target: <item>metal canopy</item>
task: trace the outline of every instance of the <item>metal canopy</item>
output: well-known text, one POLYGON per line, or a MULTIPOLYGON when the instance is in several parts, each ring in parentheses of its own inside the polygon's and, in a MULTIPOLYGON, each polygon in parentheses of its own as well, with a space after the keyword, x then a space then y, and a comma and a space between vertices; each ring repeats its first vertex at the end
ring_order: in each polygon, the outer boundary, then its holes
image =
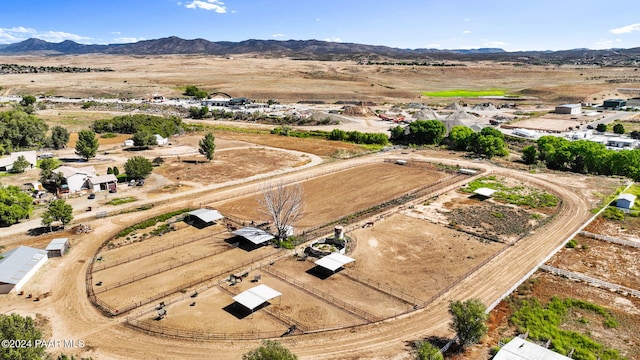
POLYGON ((247 290, 233 297, 233 300, 241 304, 249 309, 253 311, 257 307, 273 298, 283 295, 281 293, 263 284, 247 290))
POLYGON ((339 268, 347 264, 355 261, 355 259, 339 253, 335 252, 316 261, 315 264, 317 265, 335 272, 339 268))
POLYGON ((257 245, 269 241, 275 237, 267 232, 257 228, 253 227, 246 227, 233 231, 232 230, 232 234, 240 236, 257 245))
POLYGON ((189 215, 194 216, 198 218, 204 222, 207 223, 218 220, 223 219, 224 217, 220 212, 216 210, 207 209, 201 208, 203 209, 199 209, 188 212, 189 215))

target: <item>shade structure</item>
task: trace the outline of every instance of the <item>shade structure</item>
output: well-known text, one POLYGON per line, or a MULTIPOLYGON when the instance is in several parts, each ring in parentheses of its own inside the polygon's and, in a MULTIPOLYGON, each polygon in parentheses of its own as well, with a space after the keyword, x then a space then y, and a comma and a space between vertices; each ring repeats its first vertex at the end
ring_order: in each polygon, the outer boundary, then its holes
POLYGON ((475 190, 474 193, 484 197, 491 197, 496 191, 496 190, 488 188, 479 188, 475 190))
POLYGON ((316 261, 315 264, 322 267, 335 272, 338 269, 346 264, 356 261, 354 259, 345 255, 335 252, 316 261))
POLYGON ((269 241, 275 237, 267 232, 257 228, 253 227, 245 227, 231 232, 232 234, 240 236, 257 245, 269 241))
POLYGON ((252 311, 257 307, 273 298, 283 295, 281 293, 263 284, 247 290, 233 297, 233 300, 241 304, 252 311))
POLYGON ((199 209, 188 212, 189 215, 199 218, 203 222, 207 223, 218 220, 223 219, 224 217, 221 213, 216 210, 207 209, 201 208, 203 209, 199 209))

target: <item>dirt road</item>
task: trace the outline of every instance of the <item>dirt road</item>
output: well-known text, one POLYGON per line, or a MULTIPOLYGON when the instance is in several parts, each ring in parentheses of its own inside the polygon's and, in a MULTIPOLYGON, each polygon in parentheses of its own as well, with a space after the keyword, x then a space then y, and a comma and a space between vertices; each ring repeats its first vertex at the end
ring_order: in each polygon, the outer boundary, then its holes
MULTIPOLYGON (((562 199, 561 208, 555 219, 532 235, 520 241, 445 293, 424 309, 405 316, 384 322, 330 332, 283 338, 282 343, 303 359, 402 359, 408 357, 406 342, 430 335, 452 336, 448 329, 449 317, 447 311, 448 301, 478 298, 486 304, 495 302, 508 291, 511 287, 557 248, 590 217, 589 206, 584 199, 547 175, 528 174, 494 167, 488 164, 466 162, 458 159, 451 163, 484 168, 508 176, 523 177, 541 187, 552 190, 562 199)), ((105 318, 87 300, 85 289, 86 260, 92 257, 100 243, 112 236, 122 227, 168 210, 166 206, 152 210, 113 217, 99 221, 92 221, 93 234, 82 239, 62 262, 52 261, 47 265, 47 270, 40 273, 39 288, 51 289, 51 296, 38 303, 9 297, 0 299, 0 307, 5 312, 17 311, 23 314, 42 313, 50 318, 53 339, 83 339, 88 346, 83 349, 60 349, 65 352, 100 359, 127 359, 204 358, 239 359, 243 353, 257 346, 259 341, 238 341, 196 342, 149 336, 123 326, 120 319, 105 318)), ((178 208, 197 203, 209 203, 259 190, 260 182, 255 182, 226 189, 194 194, 172 201, 170 208, 178 208)), ((335 163, 327 164, 282 176, 285 180, 292 181, 307 179, 321 174, 399 154, 384 153, 335 163)), ((444 159, 427 159, 443 163, 444 159)))

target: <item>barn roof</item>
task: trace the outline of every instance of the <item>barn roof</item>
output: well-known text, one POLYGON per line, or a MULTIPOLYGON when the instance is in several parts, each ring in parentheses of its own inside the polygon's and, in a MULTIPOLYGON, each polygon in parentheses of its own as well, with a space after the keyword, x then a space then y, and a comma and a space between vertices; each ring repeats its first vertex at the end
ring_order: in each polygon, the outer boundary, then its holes
POLYGON ((620 194, 617 198, 617 200, 626 200, 630 202, 635 202, 636 198, 636 196, 632 194, 626 193, 622 194, 620 194))
POLYGON ((475 190, 474 193, 485 197, 491 197, 496 191, 496 190, 489 188, 479 188, 475 190))
POLYGON ((319 266, 323 267, 332 271, 336 271, 339 268, 351 262, 356 260, 345 255, 335 252, 316 261, 315 264, 319 266))
POLYGON ((234 234, 242 237, 257 245, 269 241, 275 237, 267 232, 257 228, 253 227, 246 227, 231 232, 234 234))
POLYGON ((55 238, 48 244, 45 250, 47 251, 60 250, 61 250, 65 247, 68 242, 68 238, 55 238))
POLYGON ((570 359, 570 358, 523 339, 519 337, 515 337, 508 343, 501 348, 498 353, 494 356, 493 360, 561 360, 570 359))
POLYGON ((105 175, 97 176, 90 178, 89 179, 90 183, 94 185, 106 183, 115 182, 117 183, 118 179, 117 178, 114 174, 107 174, 105 175))
POLYGON ((2 259, 0 259, 0 282, 10 284, 16 284, 26 276, 39 262, 43 257, 47 257, 47 253, 43 250, 25 246, 20 246, 18 248, 5 252, 2 259))
POLYGON ((282 295, 281 293, 271 288, 263 284, 247 290, 233 297, 233 300, 252 310, 269 300, 282 295))
POLYGON ((210 209, 200 208, 202 209, 199 209, 188 212, 189 215, 194 216, 198 218, 204 222, 207 223, 218 220, 223 219, 224 217, 219 211, 210 209))

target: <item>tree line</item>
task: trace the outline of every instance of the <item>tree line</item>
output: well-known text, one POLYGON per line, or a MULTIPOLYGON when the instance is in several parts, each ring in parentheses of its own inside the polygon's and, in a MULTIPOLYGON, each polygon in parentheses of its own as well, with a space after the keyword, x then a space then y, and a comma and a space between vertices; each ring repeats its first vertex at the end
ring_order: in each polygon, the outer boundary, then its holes
POLYGON ((153 134, 158 134, 164 137, 168 137, 178 133, 183 130, 183 124, 181 118, 174 116, 168 117, 164 117, 142 114, 117 116, 110 119, 96 120, 90 128, 97 133, 105 133, 112 132, 126 134, 134 134, 139 131, 144 131, 153 134))

